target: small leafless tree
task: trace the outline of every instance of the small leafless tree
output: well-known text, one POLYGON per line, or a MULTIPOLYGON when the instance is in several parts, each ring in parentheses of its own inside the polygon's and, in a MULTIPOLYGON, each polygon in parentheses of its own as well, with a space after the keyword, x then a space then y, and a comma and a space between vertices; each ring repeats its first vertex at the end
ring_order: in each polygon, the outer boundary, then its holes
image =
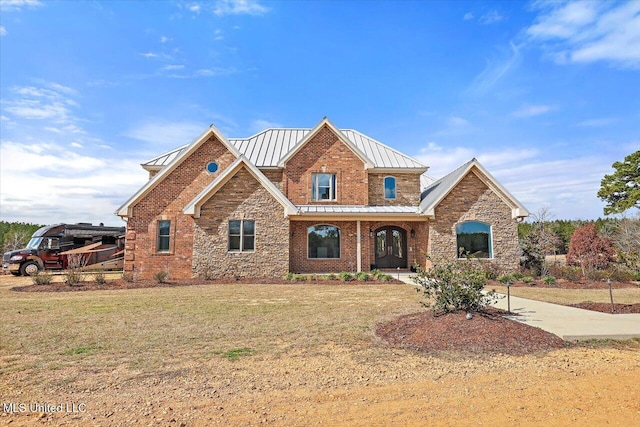
POLYGON ((16 231, 5 237, 5 242, 3 248, 3 252, 6 252, 24 248, 30 239, 30 235, 26 231, 20 230, 16 231))

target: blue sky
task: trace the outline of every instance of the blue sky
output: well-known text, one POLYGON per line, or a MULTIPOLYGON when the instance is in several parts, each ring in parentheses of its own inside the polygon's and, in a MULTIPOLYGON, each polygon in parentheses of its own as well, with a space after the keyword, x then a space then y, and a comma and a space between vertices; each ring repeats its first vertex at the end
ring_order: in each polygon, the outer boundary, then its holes
POLYGON ((1 0, 0 5, 0 219, 41 223, 80 222, 122 224, 113 212, 148 179, 139 164, 156 155, 191 141, 213 123, 228 137, 245 137, 269 127, 312 127, 325 115, 339 128, 356 129, 424 162, 437 179, 474 156, 533 213, 545 206, 558 219, 601 217, 603 204, 596 196, 602 176, 612 171, 611 164, 640 148, 640 2, 498 2, 432 1, 372 2, 160 1, 73 1, 1 0))

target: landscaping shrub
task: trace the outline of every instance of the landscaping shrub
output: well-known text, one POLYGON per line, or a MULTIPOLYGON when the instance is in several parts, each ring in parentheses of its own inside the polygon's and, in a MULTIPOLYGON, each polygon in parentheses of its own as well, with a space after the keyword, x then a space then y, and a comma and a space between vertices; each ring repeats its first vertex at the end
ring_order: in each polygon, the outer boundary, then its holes
POLYGON ((159 284, 166 283, 167 280, 169 276, 169 274, 167 271, 163 270, 156 272, 153 277, 154 277, 154 280, 159 284))
POLYGON ((393 278, 391 275, 387 274, 381 274, 378 276, 378 280, 381 281, 385 282, 389 282, 394 279, 393 278))
POLYGON ((337 278, 337 276, 335 274, 331 273, 324 276, 325 281, 326 280, 336 280, 337 278))
POLYGON ((373 278, 378 279, 383 273, 378 269, 374 269, 370 271, 370 274, 373 278))
POLYGON ((452 312, 463 310, 470 312, 478 311, 495 302, 498 298, 494 291, 482 292, 487 281, 485 273, 480 265, 474 262, 448 262, 435 265, 428 271, 419 273, 411 278, 422 287, 423 294, 428 300, 424 305, 437 311, 452 312))
POLYGON ((561 278, 574 283, 579 281, 582 279, 582 275, 581 271, 579 267, 574 267, 554 264, 550 266, 549 270, 549 274, 557 278, 561 278))
POLYGON ((528 284, 532 284, 534 281, 535 280, 534 277, 530 276, 525 276, 521 279, 523 283, 528 284))
POLYGON ((609 275, 612 281, 623 282, 627 282, 632 281, 637 279, 633 272, 629 269, 625 267, 618 267, 620 268, 615 268, 609 271, 609 275))
POLYGON ((80 269, 72 268, 68 268, 64 274, 64 278, 65 276, 64 282, 72 286, 81 282, 84 280, 84 275, 80 269))
POLYGON ((492 262, 483 262, 483 269, 485 273, 487 280, 493 280, 499 277, 502 273, 502 268, 496 264, 492 262))
POLYGON ((284 280, 291 281, 294 279, 294 274, 290 272, 288 273, 284 276, 284 280))
POLYGON ((354 278, 352 274, 348 272, 340 272, 338 275, 339 277, 343 282, 352 281, 354 278))
POLYGON ((135 282, 138 280, 138 273, 130 271, 128 271, 122 273, 122 279, 126 282, 130 282, 128 283, 135 282))
POLYGON ((514 278, 513 276, 508 274, 504 274, 497 277, 497 280, 502 283, 505 284, 509 282, 509 283, 513 283, 514 282, 514 278))
POLYGON ((300 282, 307 281, 307 276, 303 274, 296 274, 298 275, 294 275, 294 279, 296 282, 300 282))
POLYGON ((98 285, 104 285, 106 282, 106 277, 104 273, 105 272, 97 272, 94 276, 94 282, 98 285))
POLYGON ((356 273, 356 279, 359 281, 368 281, 370 277, 368 273, 364 272, 360 272, 356 273))
POLYGON ((555 277, 551 275, 547 275, 542 278, 542 281, 546 284, 551 285, 555 285, 556 283, 556 279, 555 277))
POLYGON ((524 276, 524 274, 520 272, 515 272, 511 274, 511 275, 515 281, 517 281, 521 280, 524 276))
POLYGON ((40 271, 40 270, 35 273, 31 275, 31 279, 34 285, 47 285, 51 283, 52 281, 53 275, 47 271, 40 271))

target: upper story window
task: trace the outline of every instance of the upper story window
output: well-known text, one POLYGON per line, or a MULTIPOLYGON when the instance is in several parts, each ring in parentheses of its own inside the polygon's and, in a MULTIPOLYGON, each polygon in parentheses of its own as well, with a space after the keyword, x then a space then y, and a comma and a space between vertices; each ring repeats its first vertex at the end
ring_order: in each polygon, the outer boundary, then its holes
POLYGON ((331 200, 336 200, 336 174, 322 173, 316 173, 312 175, 312 198, 314 201, 331 200))
POLYGON ((396 199, 396 178, 392 176, 388 176, 384 178, 384 198, 387 199, 396 199))
POLYGON ((158 221, 157 234, 157 252, 168 252, 170 248, 170 229, 171 221, 167 220, 158 221))
POLYGON ((472 221, 456 224, 458 258, 472 257, 475 258, 493 258, 492 248, 491 229, 490 225, 480 222, 472 221))
POLYGON ((238 252, 253 251, 255 244, 255 221, 251 220, 230 220, 229 223, 228 245, 229 251, 238 252))

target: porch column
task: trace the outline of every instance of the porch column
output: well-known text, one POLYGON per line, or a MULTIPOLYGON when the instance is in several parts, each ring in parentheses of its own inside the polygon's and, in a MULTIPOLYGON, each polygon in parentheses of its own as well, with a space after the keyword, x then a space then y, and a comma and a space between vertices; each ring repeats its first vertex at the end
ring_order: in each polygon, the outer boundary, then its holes
POLYGON ((361 233, 361 221, 357 219, 357 272, 361 272, 362 270, 362 258, 361 260, 362 254, 361 233))

